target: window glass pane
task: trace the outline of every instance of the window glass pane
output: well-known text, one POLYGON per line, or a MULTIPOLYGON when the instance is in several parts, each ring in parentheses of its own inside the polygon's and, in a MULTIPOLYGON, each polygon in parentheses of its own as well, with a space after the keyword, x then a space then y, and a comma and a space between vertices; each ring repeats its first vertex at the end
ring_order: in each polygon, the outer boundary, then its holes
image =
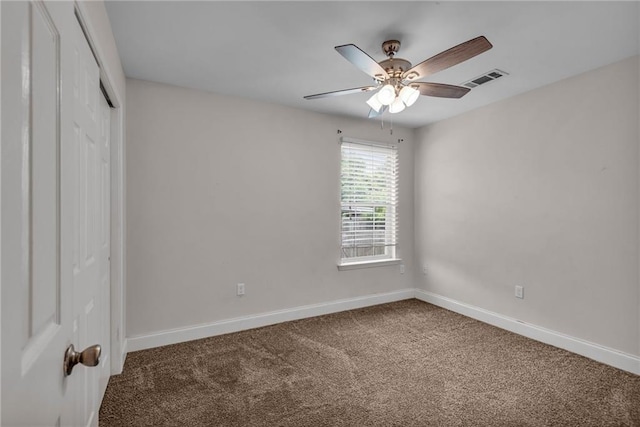
POLYGON ((398 160, 396 147, 365 143, 343 142, 341 164, 341 200, 342 260, 350 262, 359 260, 393 258, 397 241, 397 204, 398 160))

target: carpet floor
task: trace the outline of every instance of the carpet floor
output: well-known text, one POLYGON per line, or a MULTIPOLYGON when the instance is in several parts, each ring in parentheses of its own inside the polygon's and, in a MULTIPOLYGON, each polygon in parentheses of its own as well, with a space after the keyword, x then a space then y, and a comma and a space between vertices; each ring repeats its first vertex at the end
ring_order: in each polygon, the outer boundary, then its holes
POLYGON ((122 375, 111 377, 100 412, 100 426, 510 426, 640 426, 640 377, 494 327, 417 300, 398 302, 296 321, 164 347, 129 353, 122 375))

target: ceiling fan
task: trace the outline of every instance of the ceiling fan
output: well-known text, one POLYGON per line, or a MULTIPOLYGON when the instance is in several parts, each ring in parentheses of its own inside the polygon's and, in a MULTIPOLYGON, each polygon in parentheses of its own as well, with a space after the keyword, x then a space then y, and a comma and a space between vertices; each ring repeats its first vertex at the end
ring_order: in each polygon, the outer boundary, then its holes
POLYGON ((420 95, 448 98, 460 98, 471 90, 466 87, 428 82, 417 82, 421 79, 470 59, 492 48, 492 44, 482 35, 440 53, 414 66, 407 60, 395 57, 401 46, 399 40, 387 40, 382 45, 382 49, 388 58, 378 63, 370 56, 354 44, 348 44, 334 47, 337 51, 351 63, 374 79, 374 85, 360 87, 305 96, 304 99, 313 99, 379 90, 366 102, 370 107, 369 118, 375 117, 383 113, 387 110, 391 113, 398 113, 414 103, 420 95))

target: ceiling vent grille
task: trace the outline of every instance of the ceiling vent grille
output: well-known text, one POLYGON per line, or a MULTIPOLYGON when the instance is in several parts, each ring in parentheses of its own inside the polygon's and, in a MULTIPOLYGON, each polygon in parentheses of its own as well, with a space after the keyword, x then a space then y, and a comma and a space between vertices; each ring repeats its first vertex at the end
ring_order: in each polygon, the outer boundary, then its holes
POLYGON ((509 73, 498 69, 494 69, 461 84, 463 86, 470 88, 474 88, 481 85, 485 84, 498 79, 504 76, 509 75, 509 73))

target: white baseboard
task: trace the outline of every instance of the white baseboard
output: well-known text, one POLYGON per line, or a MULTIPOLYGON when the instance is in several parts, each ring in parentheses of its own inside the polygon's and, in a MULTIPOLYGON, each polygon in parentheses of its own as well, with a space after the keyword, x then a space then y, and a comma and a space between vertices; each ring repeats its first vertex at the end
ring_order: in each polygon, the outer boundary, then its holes
POLYGON ((163 331, 152 334, 130 337, 126 341, 126 350, 130 352, 151 348, 188 341, 266 326, 289 321, 382 304, 402 300, 414 298, 415 289, 411 288, 392 292, 376 294, 360 297, 339 300, 323 303, 304 306, 218 321, 211 323, 163 331))
POLYGON ((455 312, 463 315, 541 342, 575 353, 600 362, 635 374, 640 376, 640 357, 632 355, 544 328, 530 324, 490 311, 429 292, 423 290, 415 289, 415 298, 455 312))
POLYGON ((528 323, 426 291, 418 289, 405 289, 397 291, 339 300, 223 320, 211 323, 162 331, 156 333, 126 338, 123 348, 123 365, 127 352, 141 350, 235 332, 306 318, 408 299, 415 298, 512 332, 589 358, 600 362, 635 374, 640 376, 640 357, 629 354, 528 323))
POLYGON ((118 375, 122 373, 124 366, 127 354, 127 339, 126 338, 121 342, 120 349, 120 353, 115 353, 111 359, 111 370, 110 375, 118 375))
POLYGON ((119 373, 122 373, 126 360, 126 359, 128 352, 128 340, 125 338, 123 343, 122 350, 121 364, 119 373))

